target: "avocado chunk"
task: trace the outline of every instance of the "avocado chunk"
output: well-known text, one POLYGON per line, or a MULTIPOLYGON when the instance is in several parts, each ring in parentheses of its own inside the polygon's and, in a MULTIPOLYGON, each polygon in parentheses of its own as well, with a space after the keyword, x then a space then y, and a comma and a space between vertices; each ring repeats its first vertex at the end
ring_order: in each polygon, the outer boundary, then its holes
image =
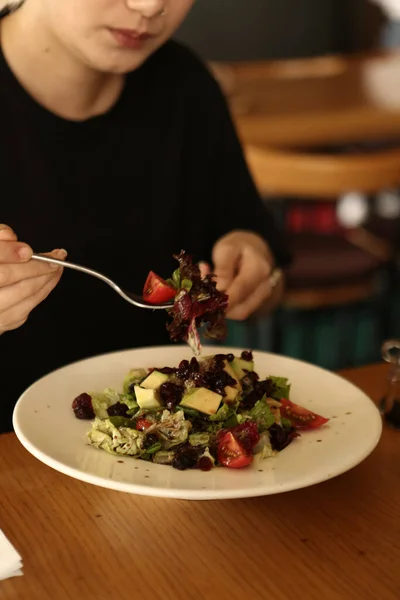
POLYGON ((191 390, 186 394, 184 396, 180 403, 181 406, 194 409, 198 411, 209 415, 216 414, 220 405, 222 400, 222 396, 206 388, 196 388, 191 390))
POLYGON ((148 389, 155 390, 159 389, 163 383, 169 380, 169 375, 167 375, 155 370, 140 384, 142 388, 148 389))
POLYGON ((135 386, 134 390, 135 392, 137 402, 140 408, 150 410, 159 408, 163 405, 161 401, 156 390, 152 389, 145 389, 139 386, 135 386))
POLYGON ((236 383, 231 387, 235 387, 238 391, 242 391, 242 387, 238 377, 231 365, 232 364, 227 361, 225 361, 225 365, 224 370, 234 379, 236 383))
POLYGON ((131 369, 124 379, 123 388, 124 393, 127 394, 131 393, 132 389, 134 385, 138 384, 146 378, 147 374, 147 369, 131 369))
POLYGON ((239 391, 234 387, 230 386, 226 386, 224 392, 225 390, 225 395, 223 399, 225 404, 232 404, 236 399, 238 395, 239 391))
POLYGON ((240 358, 235 358, 232 362, 231 364, 234 371, 238 379, 241 380, 246 375, 245 371, 252 372, 254 369, 254 362, 252 361, 247 361, 240 358))

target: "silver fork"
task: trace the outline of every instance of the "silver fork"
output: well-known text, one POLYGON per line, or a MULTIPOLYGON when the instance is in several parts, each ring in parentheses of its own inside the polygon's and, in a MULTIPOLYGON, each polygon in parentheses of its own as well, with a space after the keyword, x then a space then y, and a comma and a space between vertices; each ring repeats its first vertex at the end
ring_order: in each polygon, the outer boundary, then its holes
MULTIPOLYGON (((146 309, 155 310, 167 309, 174 305, 172 301, 168 303, 155 305, 144 301, 142 297, 137 294, 132 293, 122 289, 113 281, 104 275, 96 271, 86 267, 69 262, 36 254, 32 254, 32 259, 57 265, 79 271, 95 277, 106 283, 126 301, 137 307, 146 309)), ((282 274, 280 269, 277 268, 272 271, 270 278, 270 282, 271 288, 274 288, 278 282, 282 274)))
POLYGON ((124 290, 108 277, 96 271, 86 267, 69 262, 36 254, 32 254, 32 259, 61 266, 85 273, 99 279, 107 284, 125 300, 135 306, 141 308, 154 310, 158 310, 170 308, 173 304, 173 301, 165 304, 158 304, 154 305, 143 300, 142 296, 124 290))

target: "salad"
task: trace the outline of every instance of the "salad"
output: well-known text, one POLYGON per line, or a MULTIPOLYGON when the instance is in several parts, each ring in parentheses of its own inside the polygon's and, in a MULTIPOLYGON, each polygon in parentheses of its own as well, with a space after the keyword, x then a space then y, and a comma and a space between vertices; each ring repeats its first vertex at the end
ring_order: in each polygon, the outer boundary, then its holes
POLYGON ((232 354, 219 354, 189 361, 184 360, 175 368, 132 369, 125 377, 122 394, 109 388, 100 393, 85 392, 73 400, 72 408, 77 418, 93 420, 87 435, 90 445, 119 456, 129 456, 159 464, 168 465, 180 470, 191 469, 211 470, 215 466, 241 468, 249 466, 257 454, 262 458, 273 457, 300 436, 301 430, 319 428, 329 420, 294 403, 289 399, 291 383, 284 377, 270 376, 262 380, 254 369, 253 354, 245 350, 239 357, 232 354))
POLYGON ((170 279, 165 280, 151 270, 149 274, 143 289, 143 299, 152 304, 162 304, 174 299, 168 312, 173 320, 167 326, 172 341, 187 341, 196 357, 201 354, 201 347, 199 329, 203 327, 205 337, 216 340, 222 340, 226 334, 225 314, 228 303, 228 296, 217 289, 213 274, 202 277, 199 266, 192 263, 192 257, 182 250, 180 254, 173 257, 179 262, 179 266, 174 272, 170 279))

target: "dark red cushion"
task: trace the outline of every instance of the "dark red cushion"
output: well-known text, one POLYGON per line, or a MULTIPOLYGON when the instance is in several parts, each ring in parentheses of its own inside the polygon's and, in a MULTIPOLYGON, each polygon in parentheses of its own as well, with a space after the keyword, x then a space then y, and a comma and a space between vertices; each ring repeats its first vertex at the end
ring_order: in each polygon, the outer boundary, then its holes
POLYGON ((291 243, 293 254, 293 263, 287 271, 287 283, 288 289, 301 289, 311 287, 323 287, 337 284, 356 283, 362 282, 378 268, 381 264, 380 260, 373 255, 355 246, 341 236, 310 234, 306 233, 291 235, 291 243))

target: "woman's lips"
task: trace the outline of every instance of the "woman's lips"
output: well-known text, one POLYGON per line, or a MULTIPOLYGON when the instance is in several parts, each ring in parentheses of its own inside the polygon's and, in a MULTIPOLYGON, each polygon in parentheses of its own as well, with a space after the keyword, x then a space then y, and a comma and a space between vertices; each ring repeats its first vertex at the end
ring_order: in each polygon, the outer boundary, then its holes
POLYGON ((148 33, 140 33, 133 30, 123 29, 111 29, 110 31, 113 36, 115 40, 120 46, 131 49, 138 49, 142 48, 145 44, 147 40, 151 39, 153 36, 148 33))

